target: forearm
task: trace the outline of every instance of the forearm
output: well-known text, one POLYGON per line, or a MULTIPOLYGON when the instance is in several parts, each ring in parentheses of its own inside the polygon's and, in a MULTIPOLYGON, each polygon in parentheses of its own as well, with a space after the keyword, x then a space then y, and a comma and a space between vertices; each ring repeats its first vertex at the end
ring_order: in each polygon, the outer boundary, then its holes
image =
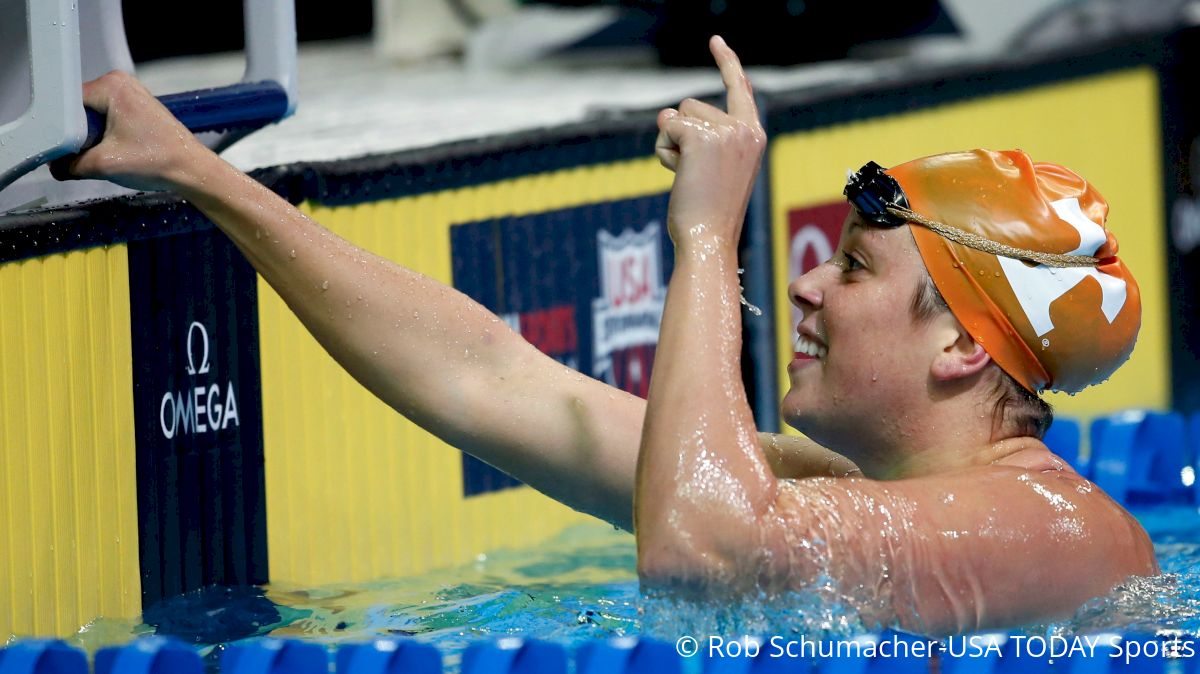
POLYGON ((776 495, 776 481, 760 447, 740 374, 741 328, 736 253, 733 243, 712 240, 678 243, 676 266, 670 283, 653 374, 639 460, 636 506, 640 569, 647 581, 692 584, 714 581, 730 585, 754 577, 743 568, 755 552, 753 542, 764 517, 768 517, 776 495))
POLYGON ((464 392, 455 388, 466 370, 486 370, 495 364, 490 355, 514 335, 493 315, 453 289, 361 249, 323 228, 266 188, 210 153, 190 164, 177 183, 177 191, 209 217, 229 237, 335 359, 366 387, 398 410, 426 426, 438 426, 445 407, 431 403, 459 400, 464 392))

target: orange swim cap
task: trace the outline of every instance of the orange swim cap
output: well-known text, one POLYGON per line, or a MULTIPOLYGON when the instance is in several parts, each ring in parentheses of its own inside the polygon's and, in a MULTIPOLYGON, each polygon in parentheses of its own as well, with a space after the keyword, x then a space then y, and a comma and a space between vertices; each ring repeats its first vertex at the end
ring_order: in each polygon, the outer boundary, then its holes
POLYGON ((930 277, 959 321, 1000 367, 1033 393, 1048 390, 1074 393, 1108 378, 1131 355, 1140 325, 1140 294, 1132 274, 1116 256, 1118 247, 1115 236, 1105 228, 1108 203, 1085 179, 1060 165, 1033 162, 1024 152, 975 150, 916 159, 885 171, 899 183, 914 214, 1011 247, 1047 253, 1098 257, 1097 266, 1053 268, 979 250, 947 239, 925 226, 909 224, 930 277))

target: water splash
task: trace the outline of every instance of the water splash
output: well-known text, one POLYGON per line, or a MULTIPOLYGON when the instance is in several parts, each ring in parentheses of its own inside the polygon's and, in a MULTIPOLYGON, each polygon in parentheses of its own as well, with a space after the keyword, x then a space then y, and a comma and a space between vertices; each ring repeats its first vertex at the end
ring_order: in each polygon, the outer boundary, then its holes
POLYGON ((738 268, 737 273, 739 277, 739 296, 740 304, 746 307, 749 313, 755 316, 762 316, 762 310, 758 307, 750 302, 746 299, 744 286, 741 285, 740 278, 744 273, 744 268, 738 268))

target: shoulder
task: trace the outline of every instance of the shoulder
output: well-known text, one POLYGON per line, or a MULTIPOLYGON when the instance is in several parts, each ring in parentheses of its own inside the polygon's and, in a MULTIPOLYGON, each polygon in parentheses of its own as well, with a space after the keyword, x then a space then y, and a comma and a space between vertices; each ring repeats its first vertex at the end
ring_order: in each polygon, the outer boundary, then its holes
MULTIPOLYGON (((1068 574, 1083 574, 1085 578, 1075 576, 1074 581, 1090 587, 1099 596, 1130 576, 1156 575, 1159 571, 1151 540, 1135 517, 1119 503, 1039 442, 1033 442, 988 466, 981 466, 946 476, 960 486, 960 490, 986 496, 994 504, 1002 504, 1002 520, 1025 541, 1027 553, 1046 562, 1055 562, 1068 574)), ((1042 575, 1035 571, 1031 577, 1042 575)))
POLYGON ((1131 568, 1131 573, 1142 575, 1158 573, 1152 544, 1141 525, 1124 507, 1074 469, 1070 464, 1053 453, 1041 442, 1032 438, 1023 438, 1018 449, 991 464, 995 470, 1007 473, 1015 471, 1020 481, 1044 497, 1048 494, 1064 495, 1064 499, 1058 502, 1060 506, 1071 505, 1070 512, 1085 522, 1094 524, 1108 531, 1126 534, 1118 537, 1096 536, 1097 543, 1108 543, 1121 549, 1114 551, 1113 559, 1131 568))
POLYGON ((810 496, 800 507, 810 515, 828 510, 839 527, 827 526, 820 532, 825 543, 845 546, 836 553, 847 565, 840 580, 863 583, 871 567, 861 555, 873 549, 886 554, 885 566, 908 581, 893 588, 896 612, 902 624, 942 631, 959 631, 1069 617, 1085 600, 1104 595, 1131 576, 1155 575, 1158 571, 1150 540, 1139 523, 1122 507, 1048 451, 1031 445, 1026 451, 1009 453, 1002 461, 889 482, 857 478, 803 480, 796 488, 810 496), (1035 593, 1012 593, 1014 587, 1037 588, 1035 593))

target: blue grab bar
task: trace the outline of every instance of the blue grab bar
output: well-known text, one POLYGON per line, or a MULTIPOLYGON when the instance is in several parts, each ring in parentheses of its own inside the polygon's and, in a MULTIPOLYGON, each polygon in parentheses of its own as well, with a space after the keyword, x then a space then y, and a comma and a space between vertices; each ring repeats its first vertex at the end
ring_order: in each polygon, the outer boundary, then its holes
MULTIPOLYGON (((23 115, 0 125, 0 191, 40 165, 96 145, 104 130, 103 117, 86 111, 82 99, 82 82, 112 70, 134 70, 124 35, 120 0, 79 0, 75 1, 13 0, 6 5, 5 21, 25 18, 27 42, 0 45, 5 58, 17 66, 0 73, 0 96, 22 96, 31 85, 30 102, 23 115), (14 74, 23 70, 21 60, 28 63, 29 82, 14 74), (88 53, 86 64, 80 55, 88 53)), ((296 104, 296 55, 295 10, 292 0, 243 0, 246 67, 239 84, 163 96, 159 99, 194 133, 213 132, 201 140, 217 152, 256 129, 289 116, 296 104)))
MULTIPOLYGON (((160 102, 186 127, 194 133, 251 130, 283 119, 288 114, 289 102, 287 93, 281 85, 273 81, 242 83, 214 88, 172 94, 159 97, 160 102)), ((87 135, 80 151, 94 147, 102 139, 106 122, 105 117, 94 110, 86 109, 87 135)))

